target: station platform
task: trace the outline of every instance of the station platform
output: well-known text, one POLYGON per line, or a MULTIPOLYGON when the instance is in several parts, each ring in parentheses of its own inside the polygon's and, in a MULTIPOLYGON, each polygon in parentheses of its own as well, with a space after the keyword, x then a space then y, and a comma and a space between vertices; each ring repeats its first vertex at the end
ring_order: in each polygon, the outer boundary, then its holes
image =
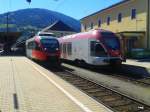
POLYGON ((139 60, 135 60, 127 59, 125 63, 122 64, 124 64, 137 66, 146 68, 150 70, 150 59, 148 60, 143 60, 145 59, 141 60, 143 59, 139 60))
POLYGON ((24 57, 0 57, 0 112, 112 112, 112 111, 103 105, 99 103, 87 95, 65 81, 61 79, 50 71, 44 68, 28 59, 24 57))

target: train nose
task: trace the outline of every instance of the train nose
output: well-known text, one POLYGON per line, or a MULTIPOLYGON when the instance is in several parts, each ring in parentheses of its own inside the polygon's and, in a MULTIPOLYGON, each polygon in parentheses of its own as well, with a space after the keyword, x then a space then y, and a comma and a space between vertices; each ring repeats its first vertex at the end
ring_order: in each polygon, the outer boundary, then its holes
POLYGON ((110 55, 114 57, 118 57, 120 55, 120 51, 118 50, 111 50, 110 53, 110 55))

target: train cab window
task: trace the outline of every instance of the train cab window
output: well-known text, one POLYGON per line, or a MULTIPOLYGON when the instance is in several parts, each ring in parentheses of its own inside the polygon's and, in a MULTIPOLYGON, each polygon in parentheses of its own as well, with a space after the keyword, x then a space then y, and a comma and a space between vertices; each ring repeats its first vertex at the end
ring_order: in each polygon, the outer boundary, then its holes
POLYGON ((42 50, 42 48, 37 44, 39 43, 35 43, 35 49, 38 50, 42 50))
POLYGON ((31 42, 28 43, 28 49, 34 49, 36 45, 35 44, 35 43, 31 41, 31 42))
POLYGON ((104 49, 100 43, 96 43, 95 46, 95 56, 106 56, 106 53, 104 49))
POLYGON ((102 56, 106 56, 107 55, 104 49, 100 43, 99 42, 91 41, 91 47, 90 45, 91 49, 91 56, 101 57, 102 56))
POLYGON ((112 33, 106 32, 105 32, 101 33, 101 34, 103 38, 103 42, 107 48, 108 47, 110 49, 111 49, 115 50, 120 49, 120 45, 118 37, 114 34, 112 33))

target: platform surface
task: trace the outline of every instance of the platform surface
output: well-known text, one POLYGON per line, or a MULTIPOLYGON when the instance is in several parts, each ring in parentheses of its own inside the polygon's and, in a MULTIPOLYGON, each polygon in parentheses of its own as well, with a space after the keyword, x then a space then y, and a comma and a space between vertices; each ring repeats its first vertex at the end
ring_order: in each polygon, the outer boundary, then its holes
POLYGON ((0 112, 111 112, 111 110, 110 110, 104 106, 88 96, 87 95, 68 83, 61 79, 50 71, 44 68, 28 59, 24 57, 0 57, 0 112))

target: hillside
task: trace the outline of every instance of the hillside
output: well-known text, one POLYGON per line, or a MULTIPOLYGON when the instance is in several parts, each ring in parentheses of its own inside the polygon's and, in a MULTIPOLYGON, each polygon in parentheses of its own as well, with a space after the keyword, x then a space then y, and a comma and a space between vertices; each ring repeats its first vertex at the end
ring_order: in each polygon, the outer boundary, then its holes
MULTIPOLYGON (((41 29, 46 27, 54 23, 55 21, 60 20, 71 27, 72 28, 77 32, 81 31, 80 30, 80 23, 79 21, 72 18, 63 14, 53 11, 52 11, 45 9, 34 8, 32 9, 24 9, 12 12, 9 12, 9 22, 8 20, 9 26, 9 30, 13 31, 20 30, 18 31, 30 28, 33 29, 41 29)), ((0 14, 0 31, 6 31, 7 17, 7 13, 3 13, 5 14, 0 14)))

